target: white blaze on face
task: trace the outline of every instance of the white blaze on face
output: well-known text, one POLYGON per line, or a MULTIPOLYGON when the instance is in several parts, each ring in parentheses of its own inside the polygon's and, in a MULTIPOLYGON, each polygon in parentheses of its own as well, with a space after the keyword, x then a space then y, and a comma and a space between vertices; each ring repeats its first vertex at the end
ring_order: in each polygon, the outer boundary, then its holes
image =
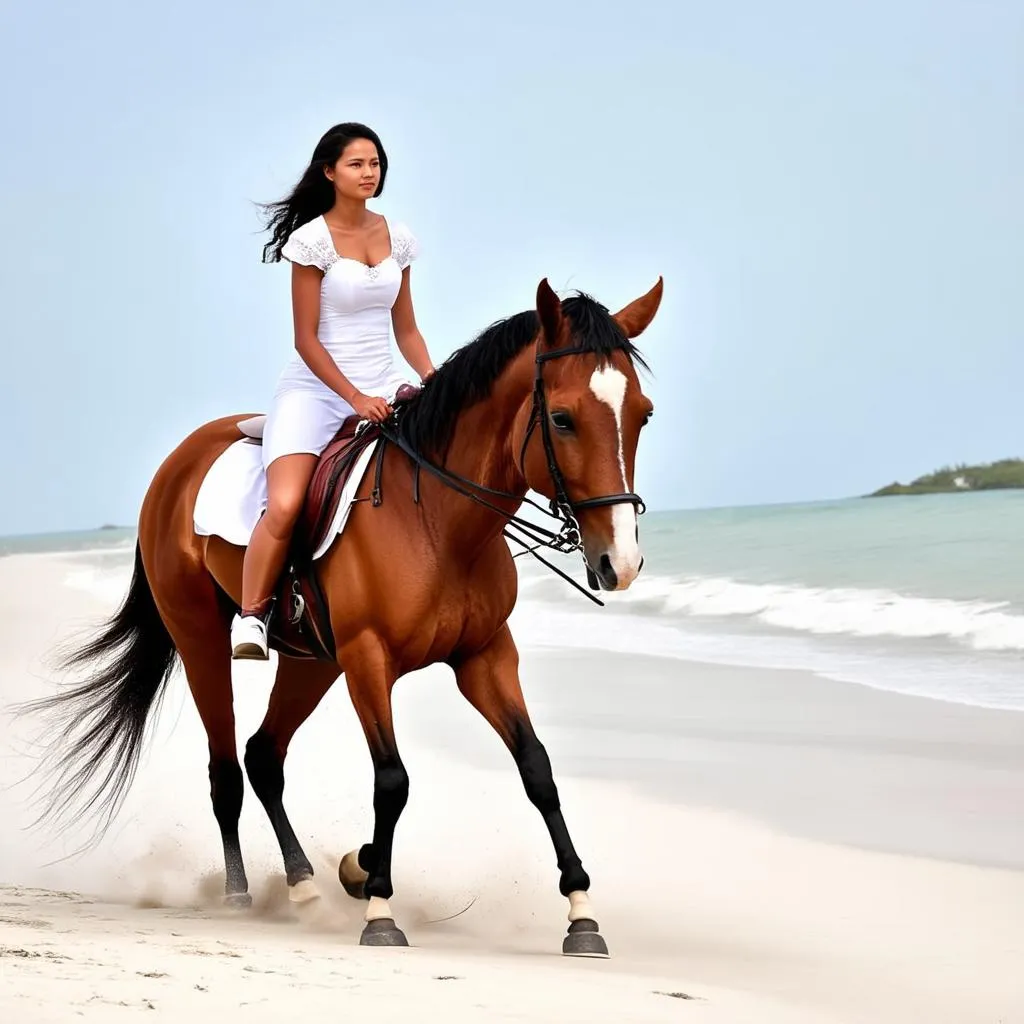
MULTIPOLYGON (((637 516, 635 506, 631 503, 620 503, 610 507, 612 518, 612 541, 608 556, 622 586, 632 582, 639 570, 640 554, 636 533, 637 516)), ((620 490, 624 493, 631 491, 626 479, 622 425, 623 408, 628 382, 625 374, 609 365, 595 369, 590 381, 590 389, 598 399, 609 406, 614 416, 617 432, 617 456, 622 484, 620 490)))

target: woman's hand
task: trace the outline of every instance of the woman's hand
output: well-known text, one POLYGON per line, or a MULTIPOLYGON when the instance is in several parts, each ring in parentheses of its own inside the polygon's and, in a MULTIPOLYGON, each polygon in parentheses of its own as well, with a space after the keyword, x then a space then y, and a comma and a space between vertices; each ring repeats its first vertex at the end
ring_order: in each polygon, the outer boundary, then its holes
POLYGON ((357 392, 349 402, 360 418, 374 422, 380 422, 388 418, 392 413, 392 407, 382 398, 370 396, 357 392))

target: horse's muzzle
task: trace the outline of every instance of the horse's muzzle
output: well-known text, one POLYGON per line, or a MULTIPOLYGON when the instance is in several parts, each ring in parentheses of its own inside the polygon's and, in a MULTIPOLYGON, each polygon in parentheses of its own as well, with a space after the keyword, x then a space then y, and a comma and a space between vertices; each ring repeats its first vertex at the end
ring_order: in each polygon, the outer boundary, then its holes
POLYGON ((586 567, 588 583, 592 590, 614 591, 620 589, 625 589, 642 570, 644 561, 641 556, 636 572, 625 586, 620 586, 620 579, 613 566, 610 558, 606 552, 601 556, 595 569, 588 563, 586 567))

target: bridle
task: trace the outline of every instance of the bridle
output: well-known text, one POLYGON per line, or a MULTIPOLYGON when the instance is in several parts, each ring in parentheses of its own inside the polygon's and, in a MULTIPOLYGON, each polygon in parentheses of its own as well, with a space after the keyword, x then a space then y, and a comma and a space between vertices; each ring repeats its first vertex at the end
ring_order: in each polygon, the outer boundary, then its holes
POLYGON ((520 451, 519 464, 520 471, 525 478, 525 462, 526 450, 537 422, 541 423, 541 436, 549 473, 555 493, 549 504, 551 515, 562 520, 576 532, 577 549, 582 548, 582 540, 579 528, 577 513, 586 509, 628 503, 636 507, 639 516, 647 509, 642 498, 634 492, 615 493, 573 501, 569 498, 563 475, 557 461, 552 441, 550 417, 543 377, 543 367, 545 363, 565 356, 587 354, 590 350, 580 346, 537 352, 535 359, 535 372, 532 410, 520 451))
MULTIPOLYGON (((374 489, 370 500, 377 506, 382 502, 380 483, 385 443, 393 444, 409 457, 417 469, 414 481, 414 501, 419 502, 419 469, 428 472, 450 488, 497 513, 506 520, 505 537, 524 548, 519 554, 530 554, 602 607, 602 601, 582 588, 574 579, 537 553, 541 546, 566 555, 584 549, 577 513, 586 509, 632 503, 640 516, 647 510, 643 499, 632 491, 573 500, 569 498, 565 481, 555 454, 551 432, 550 417, 543 377, 543 365, 552 360, 573 355, 594 354, 582 345, 537 352, 531 411, 519 456, 519 470, 526 479, 524 463, 529 442, 538 423, 549 474, 555 493, 545 508, 528 497, 490 488, 434 464, 412 448, 392 426, 402 414, 402 402, 396 401, 393 419, 376 425, 383 440, 377 451, 374 489), (502 509, 482 495, 527 504, 562 524, 556 532, 502 509), (527 537, 526 541, 509 530, 517 531, 527 537)), ((590 588, 598 590, 597 577, 583 555, 590 588)))

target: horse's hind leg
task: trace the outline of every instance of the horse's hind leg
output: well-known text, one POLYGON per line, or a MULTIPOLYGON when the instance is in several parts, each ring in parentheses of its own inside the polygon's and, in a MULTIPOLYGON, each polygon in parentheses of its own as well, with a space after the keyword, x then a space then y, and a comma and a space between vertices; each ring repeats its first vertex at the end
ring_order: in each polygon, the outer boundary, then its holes
POLYGON ((296 836, 283 806, 284 775, 283 768, 290 740, 298 728, 310 715, 341 672, 335 663, 300 661, 280 655, 277 673, 264 721, 246 744, 245 767, 253 790, 265 808, 280 845, 291 902, 301 903, 315 898, 319 895, 312 881, 313 869, 296 836))
POLYGON ((175 640, 194 701, 208 737, 210 790, 214 814, 220 830, 225 860, 225 904, 243 907, 252 904, 240 846, 238 827, 241 812, 244 784, 236 746, 228 623, 218 602, 212 582, 208 582, 196 589, 181 587, 177 596, 187 603, 187 620, 165 612, 168 628, 175 640))

